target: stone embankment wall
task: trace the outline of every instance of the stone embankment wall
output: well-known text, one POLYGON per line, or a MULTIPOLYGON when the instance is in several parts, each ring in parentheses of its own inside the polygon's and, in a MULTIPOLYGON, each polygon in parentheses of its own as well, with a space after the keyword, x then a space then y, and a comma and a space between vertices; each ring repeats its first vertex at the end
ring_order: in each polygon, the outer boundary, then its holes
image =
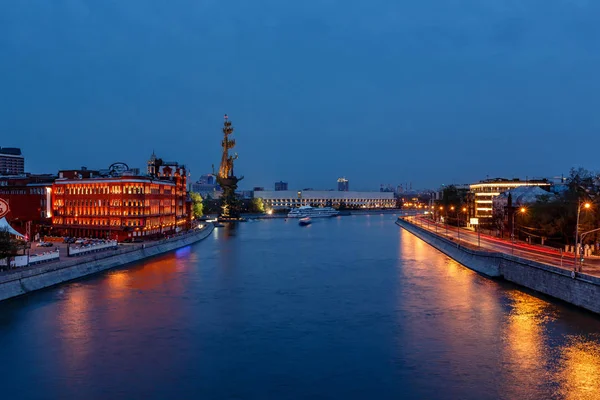
POLYGON ((113 251, 109 250, 95 255, 93 259, 84 261, 73 258, 54 264, 48 264, 16 271, 0 276, 0 301, 76 279, 153 257, 195 243, 208 237, 214 228, 211 223, 203 229, 197 232, 175 237, 151 244, 144 244, 128 245, 113 251))
POLYGON ((474 250, 459 246, 454 242, 433 233, 402 219, 398 219, 395 223, 468 268, 491 277, 501 278, 508 281, 583 308, 596 313, 600 313, 600 278, 580 273, 574 278, 568 270, 502 253, 474 250))

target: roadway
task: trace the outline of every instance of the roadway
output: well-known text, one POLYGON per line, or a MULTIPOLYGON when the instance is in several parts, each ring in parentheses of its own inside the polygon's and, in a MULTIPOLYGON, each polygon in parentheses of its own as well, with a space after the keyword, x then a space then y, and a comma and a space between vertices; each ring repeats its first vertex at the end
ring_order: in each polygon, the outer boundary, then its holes
MULTIPOLYGON (((405 217, 415 224, 463 245, 470 248, 486 250, 508 254, 569 270, 573 270, 575 260, 573 253, 562 252, 556 249, 519 241, 513 242, 507 240, 484 234, 480 234, 479 239, 477 233, 469 229, 447 226, 440 223, 436 223, 429 219, 421 216, 405 217)), ((600 276, 600 258, 596 257, 589 257, 584 260, 583 265, 582 272, 591 275, 600 276)))

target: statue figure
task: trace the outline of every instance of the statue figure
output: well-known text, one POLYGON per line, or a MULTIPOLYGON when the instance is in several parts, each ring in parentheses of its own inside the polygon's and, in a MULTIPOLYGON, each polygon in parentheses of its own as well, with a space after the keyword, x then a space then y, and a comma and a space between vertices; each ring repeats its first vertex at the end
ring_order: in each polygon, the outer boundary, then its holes
POLYGON ((222 144, 223 151, 217 181, 223 190, 222 201, 222 212, 220 217, 224 219, 235 219, 239 218, 239 201, 235 193, 237 186, 237 182, 244 177, 238 179, 234 174, 234 162, 238 157, 237 152, 233 155, 229 155, 229 150, 235 148, 235 139, 228 138, 234 130, 226 114, 223 130, 224 138, 222 144))

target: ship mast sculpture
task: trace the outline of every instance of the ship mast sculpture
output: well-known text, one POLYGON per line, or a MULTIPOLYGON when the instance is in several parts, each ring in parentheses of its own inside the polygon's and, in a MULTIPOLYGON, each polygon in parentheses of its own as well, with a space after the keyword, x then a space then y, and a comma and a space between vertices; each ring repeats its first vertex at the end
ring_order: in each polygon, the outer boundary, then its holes
POLYGON ((240 203, 235 193, 237 187, 237 183, 244 177, 237 178, 234 174, 234 162, 238 157, 237 153, 230 157, 229 151, 235 147, 235 139, 231 139, 230 136, 234 130, 231 123, 228 118, 227 114, 224 115, 224 125, 222 130, 224 135, 222 142, 222 146, 223 150, 221 162, 217 178, 217 182, 223 191, 222 198, 221 214, 219 218, 223 220, 237 220, 240 216, 240 203))

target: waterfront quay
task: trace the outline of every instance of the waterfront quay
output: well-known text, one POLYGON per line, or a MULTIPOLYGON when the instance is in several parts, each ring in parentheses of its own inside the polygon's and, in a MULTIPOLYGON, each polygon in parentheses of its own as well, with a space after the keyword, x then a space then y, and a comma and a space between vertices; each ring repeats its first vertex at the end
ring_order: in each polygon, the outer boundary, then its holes
POLYGON ((70 257, 42 264, 10 269, 0 273, 0 301, 23 295, 38 290, 101 272, 113 268, 122 266, 149 258, 193 244, 208 237, 215 227, 211 223, 199 229, 195 229, 187 232, 174 235, 168 238, 144 243, 124 244, 102 251, 90 253, 75 257, 70 257))
POLYGON ((600 388, 600 321, 595 315, 527 292, 505 281, 493 281, 466 268, 397 225, 394 215, 368 215, 316 220, 305 228, 290 219, 260 220, 217 228, 202 242, 132 264, 0 303, 0 359, 0 378, 5 399, 95 399, 140 398, 151 400, 170 398, 195 399, 434 399, 438 400, 537 399, 594 399, 600 388))
POLYGON ((415 215, 409 216, 408 214, 401 217, 422 228, 456 243, 456 245, 476 250, 483 250, 508 254, 563 269, 569 272, 575 269, 587 275, 600 277, 600 257, 594 256, 587 256, 583 262, 578 259, 575 266, 575 255, 555 248, 538 245, 534 245, 520 241, 512 241, 485 234, 471 229, 461 228, 434 221, 422 215, 415 215))
POLYGON ((435 232, 439 227, 427 226, 426 219, 418 217, 400 217, 395 223, 401 227, 468 268, 494 278, 500 278, 518 285, 555 298, 596 313, 600 315, 600 279, 597 275, 596 265, 585 268, 592 273, 583 273, 574 271, 572 264, 570 269, 564 265, 556 265, 556 260, 552 264, 553 254, 542 254, 545 249, 535 249, 534 246, 506 251, 506 243, 496 243, 489 237, 482 239, 479 235, 475 239, 476 243, 469 239, 472 235, 464 235, 465 241, 461 242, 458 238, 459 232, 456 237, 450 237, 444 226, 443 234, 435 232))

